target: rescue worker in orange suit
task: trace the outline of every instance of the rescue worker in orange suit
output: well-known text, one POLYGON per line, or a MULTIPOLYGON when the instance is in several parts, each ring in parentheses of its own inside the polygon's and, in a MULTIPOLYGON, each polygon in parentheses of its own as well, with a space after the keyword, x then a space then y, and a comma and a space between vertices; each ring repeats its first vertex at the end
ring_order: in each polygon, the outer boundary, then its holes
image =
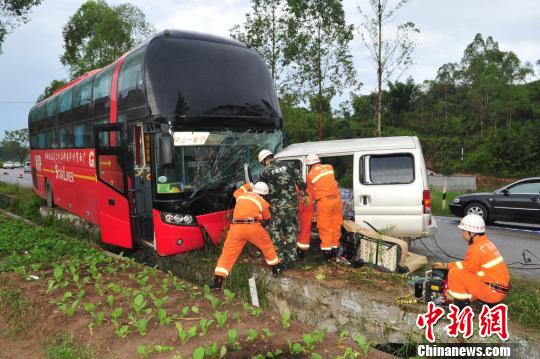
POLYGON ((249 242, 257 247, 263 254, 267 262, 272 268, 274 275, 279 275, 283 268, 281 261, 278 257, 272 241, 268 233, 260 222, 269 220, 271 216, 268 202, 262 197, 268 195, 269 191, 268 186, 263 182, 259 182, 254 185, 248 183, 237 189, 234 193, 236 204, 233 213, 232 223, 225 241, 222 252, 215 269, 215 275, 212 290, 217 293, 221 293, 224 278, 228 276, 246 243, 249 242))
POLYGON ((312 221, 314 214, 314 209, 313 196, 310 191, 309 186, 306 192, 308 200, 304 201, 300 192, 298 192, 299 204, 299 220, 300 230, 297 239, 297 255, 298 259, 303 259, 310 246, 312 221))
POLYGON ((308 191, 312 194, 313 198, 316 203, 316 212, 317 226, 321 243, 321 249, 323 254, 323 258, 327 261, 335 259, 341 235, 341 226, 343 222, 342 205, 339 187, 334 175, 333 166, 326 164, 322 164, 318 156, 314 154, 311 154, 306 157, 306 163, 309 167, 308 175, 306 179, 308 191))
POLYGON ((510 278, 508 269, 503 258, 497 248, 487 237, 485 233, 485 223, 481 216, 472 214, 464 217, 458 226, 462 231, 463 240, 469 245, 464 260, 450 263, 434 263, 433 269, 448 269, 448 294, 454 298, 454 304, 462 308, 474 300, 479 300, 486 303, 494 304, 502 301, 510 289, 510 278))

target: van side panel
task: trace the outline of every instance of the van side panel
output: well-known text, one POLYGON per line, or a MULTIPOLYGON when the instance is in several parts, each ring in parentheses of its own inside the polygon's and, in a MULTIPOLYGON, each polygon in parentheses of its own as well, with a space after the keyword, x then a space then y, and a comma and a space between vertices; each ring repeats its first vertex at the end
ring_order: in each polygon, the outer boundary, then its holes
POLYGON ((394 236, 415 238, 423 235, 424 229, 423 196, 425 171, 421 170, 424 165, 423 157, 419 149, 407 149, 403 150, 368 151, 356 152, 354 156, 354 171, 353 178, 354 194, 355 222, 364 227, 369 227, 363 221, 368 222, 376 228, 394 236))

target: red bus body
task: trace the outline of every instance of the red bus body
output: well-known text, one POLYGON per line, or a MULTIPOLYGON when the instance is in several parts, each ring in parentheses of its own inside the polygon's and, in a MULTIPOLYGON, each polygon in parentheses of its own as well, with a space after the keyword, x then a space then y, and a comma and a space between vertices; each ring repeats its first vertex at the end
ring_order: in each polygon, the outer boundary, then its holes
POLYGON ((233 204, 231 193, 244 175, 239 169, 243 162, 256 166, 256 153, 265 146, 277 150, 281 144, 281 117, 271 78, 260 57, 240 43, 207 35, 176 31, 164 31, 103 69, 95 70, 74 80, 34 107, 29 116, 32 173, 35 192, 50 203, 101 227, 102 242, 125 248, 135 248, 147 245, 153 246, 159 255, 173 255, 204 247, 205 238, 216 244, 223 238, 223 231, 228 225, 227 215, 233 204), (172 161, 166 162, 160 151, 167 139, 171 141, 172 161))

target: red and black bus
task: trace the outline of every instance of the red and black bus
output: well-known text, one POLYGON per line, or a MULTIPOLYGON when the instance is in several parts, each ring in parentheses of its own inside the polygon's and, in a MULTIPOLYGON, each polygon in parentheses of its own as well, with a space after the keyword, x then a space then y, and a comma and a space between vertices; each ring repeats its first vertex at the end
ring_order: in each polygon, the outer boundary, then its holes
POLYGON ((204 246, 205 237, 216 243, 221 241, 223 230, 228 225, 227 214, 234 203, 232 193, 239 181, 244 181, 245 163, 257 171, 257 152, 265 147, 277 151, 282 145, 282 119, 272 79, 264 62, 256 52, 233 40, 199 33, 166 30, 125 54, 112 64, 79 77, 33 107, 29 115, 29 124, 33 183, 36 193, 47 200, 49 206, 56 205, 99 226, 103 242, 126 248, 138 248, 146 244, 155 248, 159 255, 174 255, 204 246))

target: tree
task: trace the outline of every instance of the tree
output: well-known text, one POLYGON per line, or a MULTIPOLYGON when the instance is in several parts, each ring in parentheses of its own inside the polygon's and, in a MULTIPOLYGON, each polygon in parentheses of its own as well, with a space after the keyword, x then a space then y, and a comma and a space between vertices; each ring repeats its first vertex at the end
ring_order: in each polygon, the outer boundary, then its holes
POLYGON ((29 21, 28 15, 32 7, 39 5, 43 0, 0 0, 0 54, 2 54, 2 45, 5 40, 8 33, 18 26, 29 21))
POLYGON ((361 36, 362 41, 367 51, 367 58, 373 64, 376 69, 377 77, 377 103, 376 116, 377 132, 380 137, 382 134, 382 109, 383 83, 387 83, 398 70, 405 71, 412 63, 412 54, 416 45, 412 38, 412 34, 419 31, 415 24, 410 22, 397 26, 394 36, 388 36, 385 31, 388 24, 392 19, 396 11, 411 0, 399 0, 394 6, 390 6, 388 0, 369 0, 369 11, 364 11, 359 5, 358 9, 362 18, 359 31, 361 36))
POLYGON ((50 84, 46 87, 45 88, 43 93, 37 98, 37 102, 39 102, 47 98, 52 95, 55 91, 64 86, 68 83, 67 82, 64 78, 60 80, 52 80, 50 84))
POLYGON ((3 157, 8 158, 8 159, 14 157, 19 161, 22 162, 26 159, 29 151, 29 144, 28 129, 20 129, 22 130, 5 131, 4 137, 0 143, 2 150, 3 157))
POLYGON ((355 73, 348 45, 353 38, 353 26, 346 23, 344 10, 341 1, 331 0, 289 0, 289 5, 292 15, 289 19, 286 54, 291 60, 291 71, 296 82, 305 98, 316 98, 319 115, 319 138, 323 139, 324 117, 324 102, 331 100, 333 96, 347 88, 356 84, 355 73))
POLYGON ((270 70, 273 79, 277 89, 280 93, 284 91, 284 82, 282 76, 285 70, 287 63, 285 56, 287 22, 288 20, 289 12, 286 0, 252 0, 252 9, 250 13, 246 14, 246 20, 243 26, 235 25, 230 31, 232 37, 237 40, 244 43, 255 50, 262 56, 270 70))
POLYGON ((62 64, 68 67, 72 77, 77 77, 93 69, 102 67, 114 61, 124 53, 146 39, 154 30, 153 26, 148 23, 144 13, 137 7, 128 3, 110 7, 104 0, 87 0, 77 11, 63 28, 64 48, 64 53, 61 57, 62 64))

